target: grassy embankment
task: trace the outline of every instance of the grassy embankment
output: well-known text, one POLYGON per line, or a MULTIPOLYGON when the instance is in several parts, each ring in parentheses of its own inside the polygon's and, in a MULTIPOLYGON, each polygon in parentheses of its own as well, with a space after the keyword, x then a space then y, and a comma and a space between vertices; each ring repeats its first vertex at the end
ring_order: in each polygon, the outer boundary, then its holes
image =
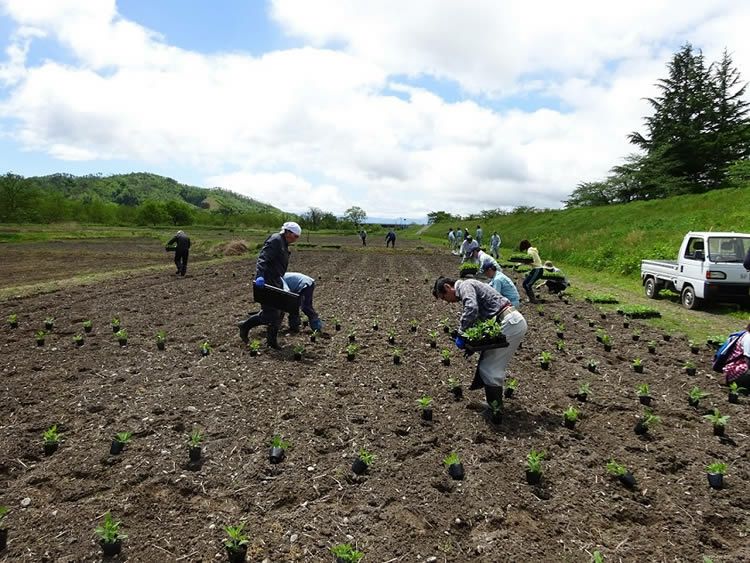
MULTIPOLYGON (((552 260, 565 271, 573 283, 571 294, 582 296, 588 292, 613 293, 623 302, 653 306, 660 309, 664 318, 651 322, 665 329, 683 333, 693 338, 704 338, 708 335, 725 333, 747 322, 748 310, 729 307, 714 307, 702 312, 685 311, 680 308, 675 298, 667 297, 656 301, 644 299, 639 276, 641 259, 675 259, 685 232, 703 230, 750 232, 750 189, 724 189, 701 194, 682 196, 667 199, 571 210, 555 210, 529 214, 516 214, 496 217, 481 223, 486 240, 495 229, 502 237, 501 253, 506 256, 516 251, 519 240, 528 239, 537 247, 543 260, 552 260)), ((430 226, 420 237, 426 241, 445 245, 447 230, 459 224, 439 223, 430 226)), ((462 225, 474 233, 477 222, 462 221, 462 225)))

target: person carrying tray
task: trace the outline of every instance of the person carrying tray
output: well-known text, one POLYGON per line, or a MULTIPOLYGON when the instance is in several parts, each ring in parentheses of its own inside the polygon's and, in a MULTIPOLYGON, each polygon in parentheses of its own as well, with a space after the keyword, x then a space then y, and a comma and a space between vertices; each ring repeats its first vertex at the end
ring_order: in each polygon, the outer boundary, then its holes
POLYGON ((511 302, 486 283, 475 279, 456 280, 448 277, 438 277, 431 292, 435 298, 451 303, 461 302, 462 309, 458 334, 455 339, 456 346, 460 349, 466 349, 466 340, 461 334, 478 321, 483 321, 495 317, 501 325, 501 333, 505 336, 508 346, 485 350, 481 352, 471 387, 472 390, 484 387, 488 405, 495 403, 502 404, 503 388, 508 363, 520 344, 527 330, 527 323, 523 315, 512 306, 511 302))
MULTIPOLYGON (((273 234, 266 239, 256 261, 256 276, 254 284, 261 288, 267 285, 278 288, 283 289, 283 277, 287 270, 290 254, 289 245, 297 241, 301 233, 301 228, 296 222, 285 222, 282 227, 280 232, 273 234)), ((261 311, 250 316, 239 324, 240 339, 247 344, 249 331, 253 328, 260 325, 267 325, 267 343, 270 348, 280 349, 277 338, 281 320, 281 311, 269 305, 261 304, 261 311)))

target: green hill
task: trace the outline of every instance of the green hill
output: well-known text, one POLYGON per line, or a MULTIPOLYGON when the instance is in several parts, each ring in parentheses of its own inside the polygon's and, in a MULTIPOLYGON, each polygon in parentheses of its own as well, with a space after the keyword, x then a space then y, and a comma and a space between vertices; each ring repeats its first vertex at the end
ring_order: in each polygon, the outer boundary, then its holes
POLYGON ((78 176, 60 173, 46 176, 26 178, 39 189, 58 192, 67 198, 86 202, 96 198, 121 205, 136 206, 147 200, 166 201, 179 200, 199 208, 217 211, 224 209, 237 213, 282 213, 282 211, 268 204, 219 188, 208 189, 179 183, 173 179, 149 173, 142 172, 107 176, 96 175, 78 176))
POLYGON ((517 250, 520 240, 527 239, 539 249, 542 259, 557 261, 594 270, 626 275, 637 275, 640 268, 640 260, 646 258, 674 259, 685 233, 691 230, 704 230, 750 232, 750 188, 733 188, 710 191, 702 194, 678 196, 672 198, 584 208, 503 214, 479 219, 475 217, 453 222, 442 221, 432 224, 421 236, 426 239, 445 243, 449 227, 467 226, 472 236, 478 223, 482 225, 486 245, 492 232, 496 230, 502 236, 501 255, 505 257, 517 250))

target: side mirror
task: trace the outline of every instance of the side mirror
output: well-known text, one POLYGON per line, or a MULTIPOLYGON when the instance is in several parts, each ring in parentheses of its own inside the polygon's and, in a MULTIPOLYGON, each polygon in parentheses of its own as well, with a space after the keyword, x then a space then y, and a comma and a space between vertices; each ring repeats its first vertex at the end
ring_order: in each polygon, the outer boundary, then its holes
POLYGON ((705 255, 703 250, 696 250, 694 253, 694 258, 695 260, 704 261, 705 259, 705 255))

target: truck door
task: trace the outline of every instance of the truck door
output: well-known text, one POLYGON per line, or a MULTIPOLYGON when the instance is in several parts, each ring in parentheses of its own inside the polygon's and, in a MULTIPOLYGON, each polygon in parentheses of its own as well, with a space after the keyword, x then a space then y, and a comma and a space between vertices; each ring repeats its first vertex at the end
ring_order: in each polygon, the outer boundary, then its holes
MULTIPOLYGON (((689 283, 693 287, 696 297, 702 298, 704 295, 704 271, 706 267, 706 251, 704 239, 701 237, 691 237, 685 246, 684 254, 680 259, 680 276, 684 283, 689 283)), ((682 286, 677 289, 681 290, 682 286)))

